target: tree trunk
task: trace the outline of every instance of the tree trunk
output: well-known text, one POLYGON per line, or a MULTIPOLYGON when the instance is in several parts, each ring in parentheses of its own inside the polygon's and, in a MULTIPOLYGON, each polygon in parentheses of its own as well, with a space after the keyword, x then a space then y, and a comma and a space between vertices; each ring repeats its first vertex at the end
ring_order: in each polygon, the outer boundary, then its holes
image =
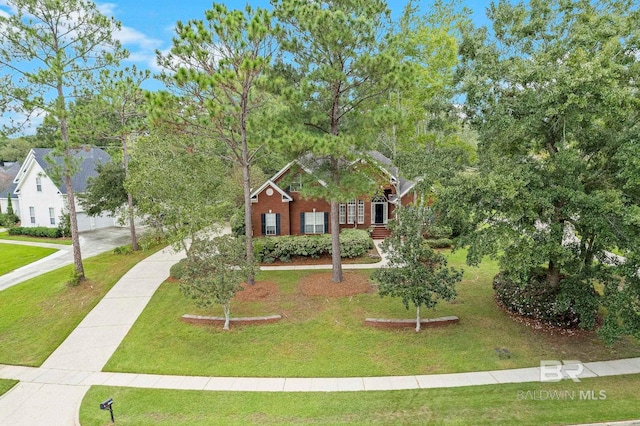
POLYGON ((223 328, 223 330, 229 330, 230 328, 230 306, 229 306, 226 304, 224 304, 223 307, 223 311, 225 316, 225 320, 223 328))
POLYGON ((418 332, 421 330, 421 326, 420 309, 420 305, 416 306, 416 327, 415 331, 418 332))
MULTIPOLYGON (((245 164, 243 168, 243 186, 244 194, 245 216, 246 255, 247 261, 251 266, 254 262, 253 244, 252 215, 251 195, 250 184, 249 165, 245 164)), ((249 274, 247 277, 247 284, 252 286, 255 282, 255 276, 252 268, 250 268, 249 274)))
POLYGON ((560 281, 560 269, 554 263, 551 259, 548 264, 547 277, 546 281, 550 288, 558 288, 560 281))
POLYGON ((131 193, 127 193, 128 201, 128 209, 129 223, 132 248, 133 251, 137 251, 139 249, 137 239, 135 224, 134 207, 133 203, 133 199, 131 193))
POLYGON ((76 275, 79 282, 84 281, 85 279, 85 274, 82 260, 77 222, 77 216, 74 191, 73 192, 71 176, 69 172, 65 169, 64 178, 65 184, 67 188, 67 197, 70 223, 73 253, 73 259, 76 275))
POLYGON ((343 276, 341 258, 340 242, 339 237, 340 232, 339 219, 339 203, 336 201, 331 201, 331 208, 330 221, 332 245, 332 282, 337 283, 341 283, 343 280, 343 276))
MULTIPOLYGON (((131 238, 132 250, 137 251, 139 247, 138 246, 135 225, 134 208, 132 195, 128 191, 127 195, 128 203, 128 211, 130 234, 131 238)), ((127 137, 126 135, 122 138, 123 156, 123 163, 125 174, 125 181, 128 176, 128 154, 127 137)))

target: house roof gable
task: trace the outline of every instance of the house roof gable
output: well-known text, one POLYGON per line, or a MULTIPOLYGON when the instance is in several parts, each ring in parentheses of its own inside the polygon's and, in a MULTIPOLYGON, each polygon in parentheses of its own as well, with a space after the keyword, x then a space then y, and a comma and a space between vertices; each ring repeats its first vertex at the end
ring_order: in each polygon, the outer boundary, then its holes
MULTIPOLYGON (((82 192, 86 191, 89 177, 93 177, 97 176, 96 168, 98 164, 104 164, 111 161, 110 156, 103 150, 99 148, 82 148, 72 150, 72 156, 79 161, 77 172, 72 177, 72 183, 74 191, 78 192, 82 192)), ((12 184, 9 190, 13 195, 18 190, 23 182, 22 177, 28 172, 36 162, 48 175, 53 166, 45 158, 54 150, 50 148, 32 148, 26 158, 12 184)), ((56 185, 62 194, 66 194, 67 190, 66 185, 64 183, 56 185)), ((51 157, 57 165, 62 165, 64 158, 57 156, 51 157)))

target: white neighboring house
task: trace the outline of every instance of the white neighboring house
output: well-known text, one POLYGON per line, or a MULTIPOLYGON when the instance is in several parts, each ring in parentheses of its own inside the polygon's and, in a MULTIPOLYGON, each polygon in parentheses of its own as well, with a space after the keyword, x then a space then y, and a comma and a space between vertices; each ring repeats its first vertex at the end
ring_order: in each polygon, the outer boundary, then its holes
MULTIPOLYGON (((13 210, 20 219, 22 227, 58 227, 63 214, 67 212, 67 192, 65 183, 57 185, 49 175, 51 165, 44 159, 53 149, 45 148, 32 148, 27 156, 9 188, 4 194, 0 194, 0 207, 2 212, 7 213, 7 193, 11 195, 13 210)), ((111 158, 106 152, 99 148, 82 148, 73 151, 73 156, 78 162, 78 170, 72 178, 73 189, 76 194, 84 192, 87 187, 87 179, 97 175, 96 165, 110 162, 111 158)), ((108 214, 92 217, 85 213, 81 205, 76 199, 78 230, 80 232, 109 227, 116 226, 116 220, 108 214)), ((62 164, 62 158, 54 157, 56 163, 62 164)))

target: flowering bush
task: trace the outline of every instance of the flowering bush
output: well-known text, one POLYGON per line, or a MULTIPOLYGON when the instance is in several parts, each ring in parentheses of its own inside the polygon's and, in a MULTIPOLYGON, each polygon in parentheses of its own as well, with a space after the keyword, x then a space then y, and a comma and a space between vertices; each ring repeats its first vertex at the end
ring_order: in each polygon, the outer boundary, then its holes
POLYGON ((584 286, 583 297, 579 297, 571 280, 563 278, 557 287, 549 287, 546 283, 546 275, 544 270, 533 271, 528 282, 523 285, 516 281, 510 279, 507 274, 501 272, 494 278, 493 286, 498 301, 508 310, 519 315, 536 319, 548 324, 565 328, 570 328, 579 326, 583 328, 594 328, 597 311, 595 300, 597 296, 591 287, 584 286), (566 291, 571 287, 571 291, 566 291))

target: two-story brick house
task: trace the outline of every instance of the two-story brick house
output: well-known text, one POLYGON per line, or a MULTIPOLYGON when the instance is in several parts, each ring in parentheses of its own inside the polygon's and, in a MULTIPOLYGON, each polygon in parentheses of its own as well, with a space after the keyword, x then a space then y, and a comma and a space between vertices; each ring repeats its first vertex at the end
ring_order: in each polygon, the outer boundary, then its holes
MULTIPOLYGON (((301 194, 301 183, 310 179, 300 179, 299 174, 305 173, 313 177, 313 171, 298 161, 293 161, 284 167, 252 193, 252 223, 255 236, 288 235, 319 234, 330 232, 330 204, 327 200, 306 198, 301 194)), ((339 206, 339 219, 341 228, 372 229, 374 238, 382 238, 388 235, 386 225, 389 219, 393 218, 393 212, 397 205, 406 205, 415 201, 415 182, 400 177, 388 158, 378 152, 373 151, 368 153, 370 166, 365 169, 372 174, 371 179, 376 182, 377 189, 375 194, 364 194, 339 206)), ((315 179, 314 184, 325 185, 321 179, 315 179)))

